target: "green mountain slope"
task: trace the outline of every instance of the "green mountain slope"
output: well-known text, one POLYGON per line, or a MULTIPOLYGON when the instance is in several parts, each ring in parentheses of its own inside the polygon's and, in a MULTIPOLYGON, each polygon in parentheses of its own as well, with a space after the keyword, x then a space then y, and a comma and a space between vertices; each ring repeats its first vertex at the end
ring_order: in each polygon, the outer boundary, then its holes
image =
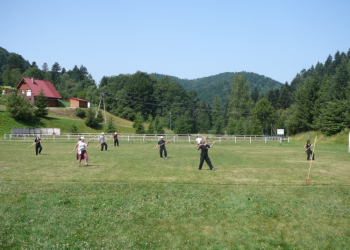
MULTIPOLYGON (((169 76, 180 84, 187 90, 196 90, 197 93, 200 100, 205 100, 208 102, 212 102, 215 96, 215 95, 219 95, 224 104, 228 100, 228 95, 231 91, 231 85, 236 74, 241 73, 245 75, 247 80, 250 84, 250 91, 253 91, 257 86, 258 92, 266 94, 271 88, 276 88, 280 89, 283 84, 268 77, 254 73, 248 72, 227 72, 212 76, 194 79, 193 80, 185 79, 181 79, 173 76, 169 76)), ((162 78, 166 76, 161 74, 152 74, 158 78, 162 78)))

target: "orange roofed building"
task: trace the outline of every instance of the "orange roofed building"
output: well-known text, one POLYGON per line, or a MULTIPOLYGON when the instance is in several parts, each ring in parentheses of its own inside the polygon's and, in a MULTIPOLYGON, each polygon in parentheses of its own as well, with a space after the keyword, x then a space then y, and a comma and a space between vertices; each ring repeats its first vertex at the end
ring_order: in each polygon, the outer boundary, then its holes
POLYGON ((57 107, 58 105, 58 99, 62 98, 55 88, 52 84, 51 82, 43 80, 39 80, 32 78, 22 78, 20 82, 18 84, 16 88, 17 88, 17 94, 23 96, 23 97, 28 99, 31 103, 35 104, 35 97, 39 95, 42 89, 44 95, 48 100, 48 106, 51 107, 57 107))

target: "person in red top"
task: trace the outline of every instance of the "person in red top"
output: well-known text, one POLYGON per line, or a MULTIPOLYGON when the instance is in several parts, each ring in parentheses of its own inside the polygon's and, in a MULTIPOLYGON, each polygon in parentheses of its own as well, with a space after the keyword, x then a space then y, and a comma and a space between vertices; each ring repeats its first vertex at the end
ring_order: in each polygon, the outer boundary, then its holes
POLYGON ((215 169, 212 164, 210 159, 208 155, 208 151, 210 147, 211 149, 215 143, 215 140, 211 146, 210 146, 206 140, 203 144, 198 145, 198 149, 197 150, 201 149, 200 163, 199 166, 198 170, 201 170, 204 162, 205 160, 206 162, 210 168, 210 170, 212 170, 214 171, 215 169))
POLYGON ((117 146, 115 145, 119 146, 118 134, 116 131, 113 136, 114 142, 114 146, 117 146))

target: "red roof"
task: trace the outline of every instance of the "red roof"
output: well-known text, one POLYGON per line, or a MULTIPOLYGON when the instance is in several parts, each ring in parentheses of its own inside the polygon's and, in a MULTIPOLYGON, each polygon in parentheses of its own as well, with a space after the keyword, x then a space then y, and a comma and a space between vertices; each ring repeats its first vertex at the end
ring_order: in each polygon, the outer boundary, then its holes
POLYGON ((70 100, 70 99, 84 102, 89 102, 86 100, 77 98, 71 97, 67 99, 70 100))
POLYGON ((41 90, 43 90, 44 96, 49 98, 53 98, 60 99, 62 98, 55 88, 52 84, 51 82, 47 81, 34 79, 28 78, 22 78, 22 79, 17 86, 17 89, 25 82, 31 90, 35 96, 39 95, 41 90))

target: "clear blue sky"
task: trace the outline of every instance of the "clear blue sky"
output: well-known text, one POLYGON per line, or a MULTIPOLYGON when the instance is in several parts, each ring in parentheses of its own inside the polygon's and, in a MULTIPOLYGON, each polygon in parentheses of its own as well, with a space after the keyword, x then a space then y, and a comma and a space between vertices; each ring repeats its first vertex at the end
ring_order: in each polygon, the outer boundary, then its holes
POLYGON ((103 76, 110 76, 122 74, 132 74, 138 71, 171 75, 181 78, 194 79, 226 72, 248 71, 263 75, 284 83, 289 82, 303 69, 307 69, 319 62, 324 63, 329 54, 333 56, 338 51, 347 53, 350 47, 350 0, 292 0, 288 1, 276 0, 209 0, 205 1, 189 0, 114 0, 109 1, 65 0, 57 1, 43 0, 0 0, 0 46, 11 52, 18 53, 31 63, 35 61, 40 69, 45 61, 50 68, 56 61, 67 70, 84 65, 98 84, 103 76))

